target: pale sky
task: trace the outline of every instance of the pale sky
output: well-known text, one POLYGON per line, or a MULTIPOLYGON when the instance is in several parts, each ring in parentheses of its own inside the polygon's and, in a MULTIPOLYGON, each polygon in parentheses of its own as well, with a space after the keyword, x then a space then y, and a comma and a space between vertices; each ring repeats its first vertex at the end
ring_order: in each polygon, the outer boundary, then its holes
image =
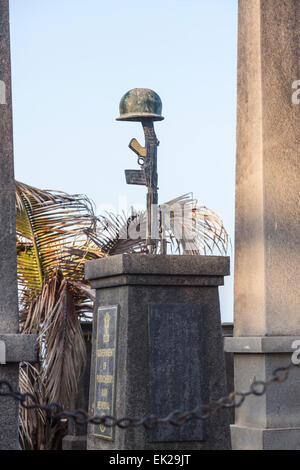
MULTIPOLYGON (((191 191, 198 201, 219 214, 234 244, 234 208, 237 34, 237 0, 154 0, 147 2, 132 0, 11 0, 11 30, 15 163, 15 175, 17 180, 45 189, 55 189, 71 193, 84 193, 94 201, 99 214, 108 209, 118 212, 131 206, 139 208, 145 206, 145 188, 126 185, 124 169, 138 169, 135 157, 127 146, 132 136, 143 142, 141 124, 117 122, 119 102, 125 92, 135 87, 150 88, 156 91, 162 99, 165 120, 156 124, 156 131, 160 144, 158 151, 159 199, 162 202, 191 191)), ((220 290, 222 321, 233 321, 233 274, 220 290)), ((233 252, 231 252, 231 269, 233 273, 233 252)))

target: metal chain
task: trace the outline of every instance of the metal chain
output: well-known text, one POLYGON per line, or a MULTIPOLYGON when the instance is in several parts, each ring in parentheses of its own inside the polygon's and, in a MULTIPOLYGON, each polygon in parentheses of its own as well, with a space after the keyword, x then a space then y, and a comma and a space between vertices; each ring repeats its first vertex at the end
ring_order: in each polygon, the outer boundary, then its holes
POLYGON ((39 409, 45 411, 48 419, 58 420, 66 418, 74 420, 76 424, 83 425, 90 424, 97 425, 101 425, 109 428, 116 427, 123 429, 131 427, 143 426, 147 429, 152 429, 161 423, 168 423, 174 426, 181 426, 192 419, 207 420, 210 416, 215 416, 218 410, 223 408, 227 409, 240 407, 248 395, 260 396, 264 395, 268 386, 274 383, 284 383, 287 379, 291 368, 296 367, 300 365, 290 362, 287 366, 276 368, 273 372, 269 380, 265 381, 257 380, 253 381, 248 391, 244 392, 233 392, 226 396, 214 401, 207 405, 199 405, 189 411, 175 410, 165 417, 158 417, 154 415, 150 415, 142 418, 138 417, 125 417, 118 419, 109 415, 101 416, 96 415, 92 416, 82 409, 78 409, 74 411, 66 411, 59 403, 53 402, 46 405, 40 404, 34 395, 28 392, 24 393, 14 390, 11 384, 5 380, 0 380, 0 397, 10 397, 20 402, 21 406, 27 409, 39 409))

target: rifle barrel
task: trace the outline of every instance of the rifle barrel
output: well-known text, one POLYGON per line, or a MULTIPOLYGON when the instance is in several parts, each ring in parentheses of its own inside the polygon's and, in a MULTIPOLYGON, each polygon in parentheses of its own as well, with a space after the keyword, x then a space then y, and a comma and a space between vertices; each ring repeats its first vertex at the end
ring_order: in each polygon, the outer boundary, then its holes
POLYGON ((156 136, 152 119, 144 119, 142 122, 145 138, 146 157, 145 162, 145 171, 148 191, 147 194, 147 246, 150 253, 153 253, 156 249, 158 237, 158 216, 157 212, 158 208, 158 185, 157 162, 157 151, 158 141, 156 136))

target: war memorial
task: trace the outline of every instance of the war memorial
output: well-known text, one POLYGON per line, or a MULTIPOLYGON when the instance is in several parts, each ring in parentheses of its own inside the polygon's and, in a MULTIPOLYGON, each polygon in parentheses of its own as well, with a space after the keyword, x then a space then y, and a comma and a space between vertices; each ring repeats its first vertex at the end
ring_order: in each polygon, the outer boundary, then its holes
MULTIPOLYGON (((146 138, 144 147, 134 137, 128 145, 136 155, 139 169, 125 170, 126 183, 146 187, 145 252, 114 255, 86 262, 85 277, 96 292, 91 337, 89 367, 82 393, 86 402, 86 429, 80 436, 74 427, 65 441, 65 449, 108 450, 300 450, 300 375, 298 353, 300 342, 300 216, 300 162, 300 106, 297 93, 300 76, 300 0, 239 0, 236 184, 234 321, 233 336, 222 333, 219 288, 230 273, 229 256, 175 255, 168 253, 165 235, 164 216, 158 203, 158 167, 157 163, 159 124, 163 120, 161 99, 154 90, 134 88, 121 97, 118 121, 132 121, 132 129, 141 124, 146 138), (230 378, 226 372, 226 359, 234 357, 234 389, 227 389, 230 378)), ((16 258, 14 180, 9 17, 9 0, 0 0, 0 80, 2 92, 0 130, 0 352, 0 450, 18 449, 18 408, 23 405, 18 390, 19 363, 36 361, 35 336, 19 334, 16 258)))

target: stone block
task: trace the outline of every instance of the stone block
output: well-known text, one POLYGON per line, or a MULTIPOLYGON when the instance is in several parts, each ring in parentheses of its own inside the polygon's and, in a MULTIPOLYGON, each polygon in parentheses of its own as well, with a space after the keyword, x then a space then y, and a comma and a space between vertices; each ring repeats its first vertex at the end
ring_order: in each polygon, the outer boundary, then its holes
MULTIPOLYGON (((203 363, 203 394, 201 398, 205 403, 218 399, 226 394, 226 386, 225 369, 218 288, 223 282, 223 276, 229 273, 229 258, 204 256, 176 256, 140 255, 133 254, 116 256, 86 263, 86 278, 90 280, 92 288, 96 288, 95 312, 93 324, 93 344, 92 353, 89 410, 93 415, 96 407, 95 400, 95 386, 97 378, 96 361, 96 338, 99 320, 98 309, 117 305, 119 310, 118 334, 116 356, 116 373, 114 393, 115 404, 114 413, 117 418, 126 417, 145 417, 152 414, 151 403, 151 371, 149 325, 149 309, 152 304, 159 305, 166 309, 169 304, 179 305, 188 312, 189 306, 201 304, 203 327, 203 334, 199 340, 203 348, 203 355, 197 359, 203 363)), ((88 429, 87 449, 143 450, 168 449, 180 450, 205 449, 230 449, 229 422, 228 410, 221 410, 218 415, 205 421, 205 440, 193 441, 153 442, 153 432, 141 426, 124 429, 115 428, 113 439, 102 439, 95 436, 97 430, 91 425, 88 429)), ((105 324, 101 319, 101 335, 105 324)))
POLYGON ((5 353, 6 363, 17 363, 22 361, 33 362, 38 362, 38 353, 36 339, 37 341, 37 336, 32 334, 0 334, 0 341, 5 344, 5 353))

